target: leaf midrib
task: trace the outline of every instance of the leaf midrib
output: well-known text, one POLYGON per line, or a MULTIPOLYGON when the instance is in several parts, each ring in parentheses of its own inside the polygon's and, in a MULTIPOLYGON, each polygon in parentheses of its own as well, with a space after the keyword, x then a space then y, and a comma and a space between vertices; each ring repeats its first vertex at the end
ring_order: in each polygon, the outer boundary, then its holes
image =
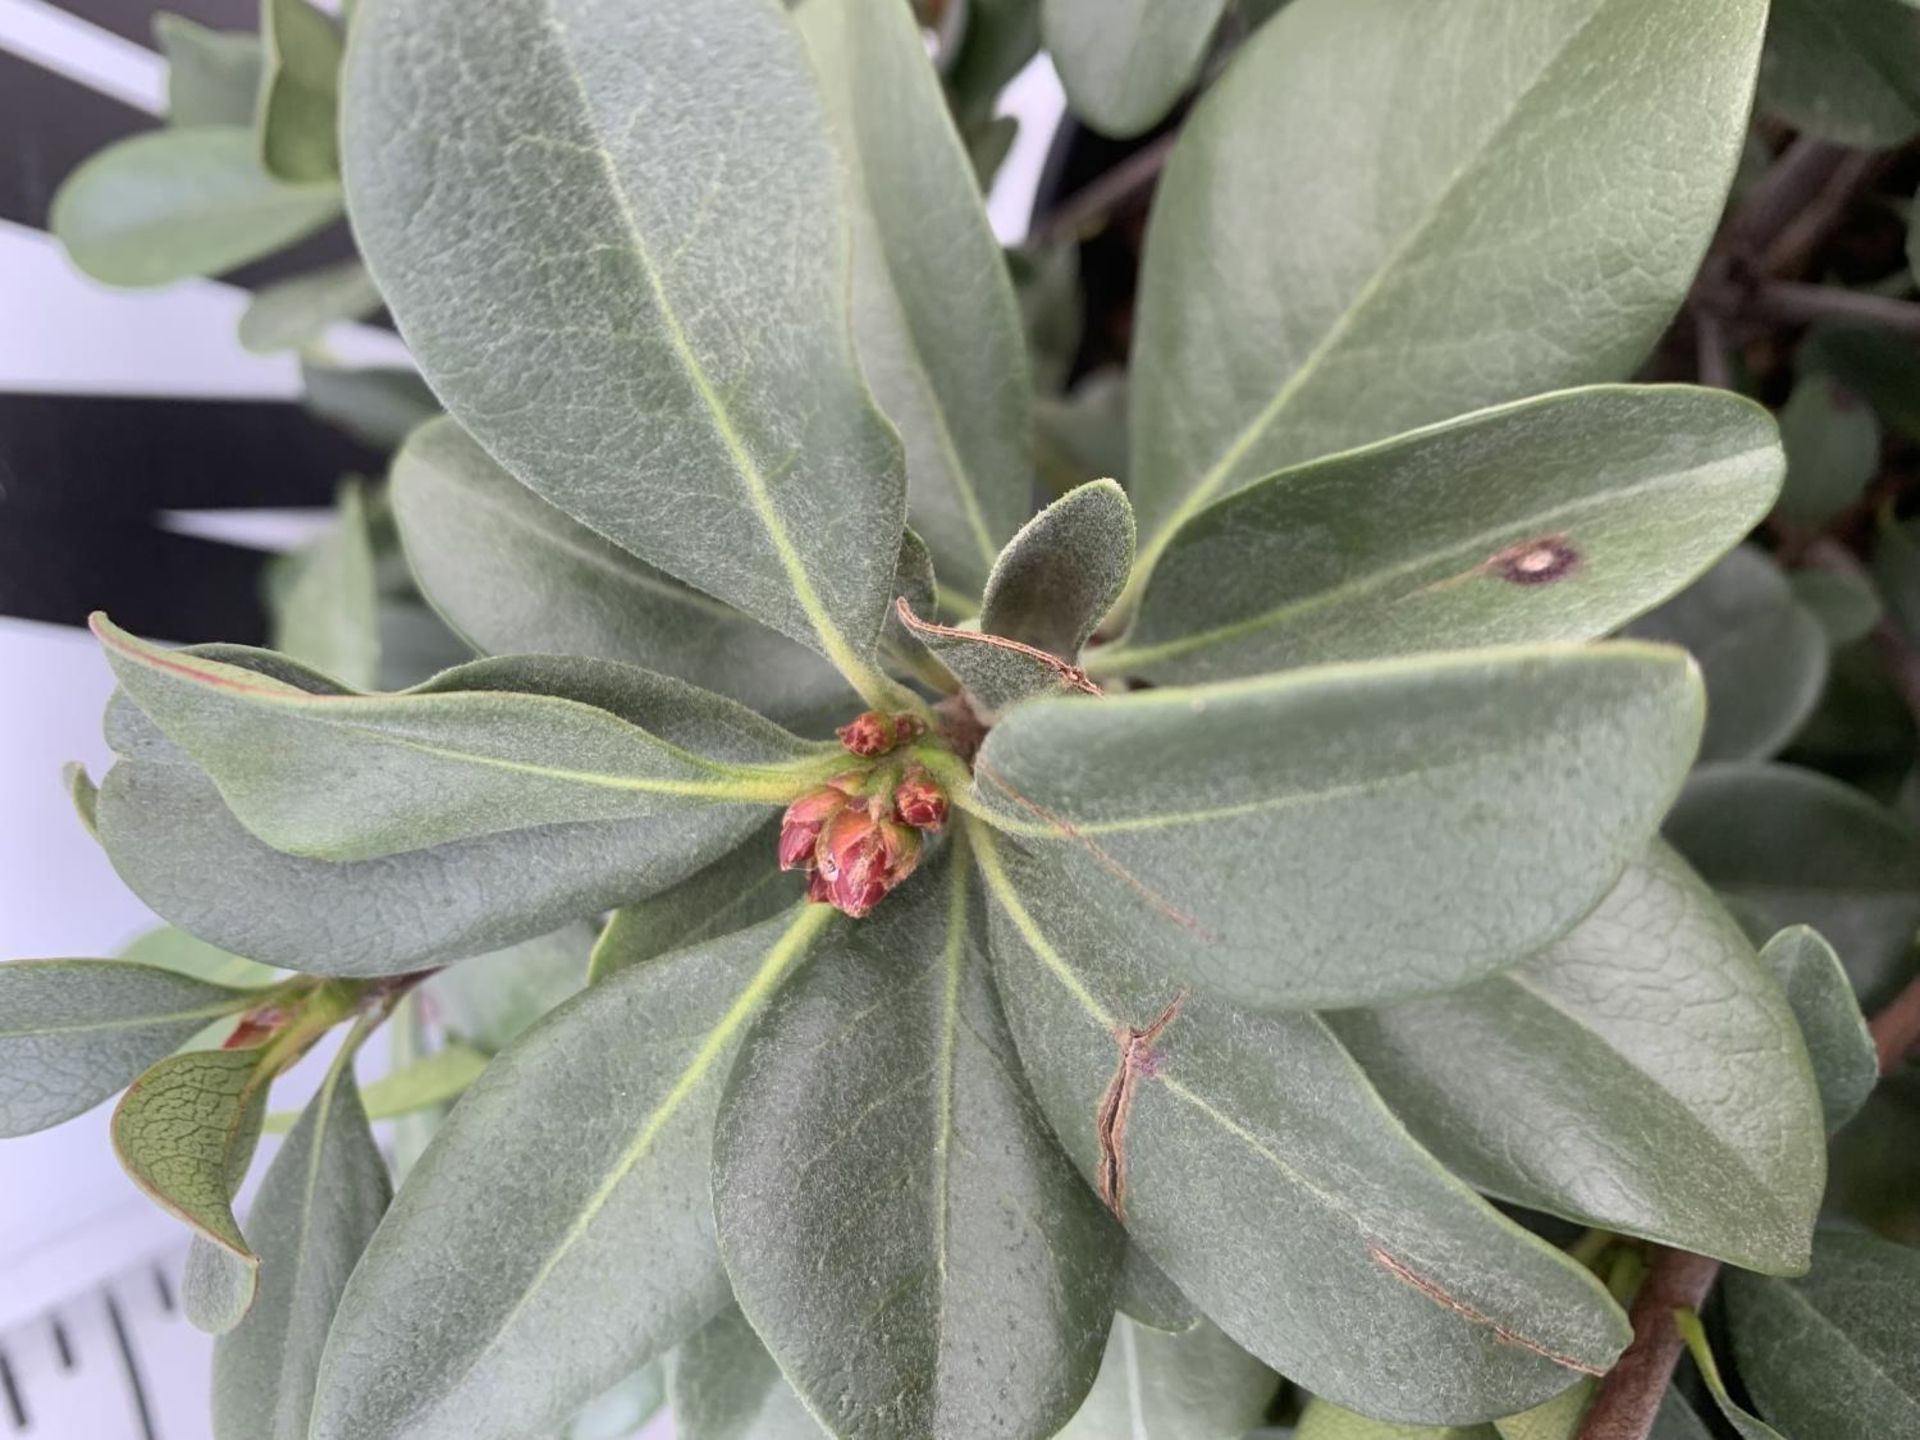
MULTIPOLYGON (((1216 627, 1142 647, 1129 647, 1125 641, 1092 651, 1087 668, 1094 674, 1112 675, 1132 665, 1149 664, 1240 638, 1358 598, 1365 600, 1393 588, 1395 582, 1437 566, 1461 563, 1478 554, 1483 558, 1504 541, 1594 510, 1603 510, 1658 489, 1683 486, 1702 475, 1765 452, 1752 447, 1676 472, 1670 472, 1601 494, 1585 496, 1468 537, 1447 548, 1355 577, 1303 598, 1216 627)), ((1431 586, 1421 586, 1400 598, 1412 598, 1431 586)), ((1283 480, 1284 470, 1271 479, 1283 480)))
POLYGON ((1511 105, 1468 156, 1448 175, 1423 213, 1390 248, 1338 317, 1266 403, 1156 530, 1155 536, 1142 555, 1135 574, 1147 575, 1177 528, 1222 488, 1231 472, 1275 423, 1384 287, 1388 279, 1447 211, 1457 189, 1486 163, 1489 155, 1524 110, 1612 4, 1612 0, 1597 0, 1593 9, 1513 99, 1511 105))
MULTIPOLYGON (((669 346, 710 419, 714 431, 730 457, 754 513, 773 546, 798 603, 820 641, 823 652, 865 699, 878 704, 888 699, 888 686, 851 646, 821 602, 803 562, 771 500, 767 484, 692 345, 666 290, 613 155, 595 136, 584 148, 596 158, 629 240, 629 248, 658 311, 669 346)), ((557 11, 556 0, 543 0, 541 19, 554 35, 569 80, 589 123, 596 108, 574 54, 570 30, 557 11)))
POLYGON ((29 1040, 47 1037, 135 1031, 173 1024, 204 1023, 231 1014, 253 1002, 254 995, 237 995, 230 998, 191 1009, 105 1020, 46 1026, 35 1026, 25 1029, 0 1028, 0 1040, 29 1040))

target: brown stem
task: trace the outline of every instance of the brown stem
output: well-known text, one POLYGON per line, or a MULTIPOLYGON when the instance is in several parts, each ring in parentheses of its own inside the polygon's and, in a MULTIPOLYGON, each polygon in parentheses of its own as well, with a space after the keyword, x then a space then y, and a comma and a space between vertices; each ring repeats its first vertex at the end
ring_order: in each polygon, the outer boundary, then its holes
POLYGON ((1030 240, 1037 245, 1073 238, 1092 222, 1105 218, 1130 200, 1152 188, 1169 157, 1180 132, 1173 131, 1154 140, 1087 185, 1073 193, 1033 227, 1030 240))
POLYGON ((1920 304, 1866 292, 1830 286, 1790 281, 1767 281, 1756 287, 1747 305, 1748 312, 1760 318, 1786 324, 1812 324, 1826 319, 1874 326, 1907 335, 1920 336, 1920 304))
POLYGON ((1916 978, 1891 1002, 1874 1017, 1869 1026, 1876 1046, 1880 1072, 1883 1076, 1893 1073, 1920 1044, 1920 978, 1916 978))
POLYGON ((1681 1250, 1655 1246, 1651 1265, 1631 1308, 1634 1339, 1606 1377, 1580 1431, 1580 1440, 1646 1440, 1685 1342, 1673 1319, 1674 1310, 1681 1307, 1700 1310, 1720 1271, 1719 1261, 1681 1250))
POLYGON ((1837 170, 1851 152, 1818 140, 1804 138, 1794 141, 1759 180, 1737 214, 1730 219, 1724 233, 1724 248, 1755 263, 1827 188, 1837 170))
POLYGON ((1788 276, 1802 273, 1828 238, 1839 228, 1859 192, 1883 170, 1887 158, 1874 152, 1847 152, 1827 171, 1825 181, 1798 214, 1779 230, 1758 260, 1758 271, 1769 276, 1788 276))
POLYGON ((1720 317, 1702 305, 1694 313, 1697 354, 1697 377, 1700 384, 1714 388, 1733 389, 1733 375, 1728 349, 1728 339, 1725 326, 1720 317))

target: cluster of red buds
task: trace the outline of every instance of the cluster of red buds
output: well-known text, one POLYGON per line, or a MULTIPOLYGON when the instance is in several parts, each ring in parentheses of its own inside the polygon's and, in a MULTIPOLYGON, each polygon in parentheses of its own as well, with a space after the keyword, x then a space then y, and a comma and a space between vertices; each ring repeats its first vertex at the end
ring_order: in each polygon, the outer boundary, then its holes
MULTIPOLYGON (((913 873, 921 857, 924 834, 939 832, 947 818, 946 794, 924 767, 909 763, 903 770, 883 767, 845 773, 795 800, 784 815, 778 846, 779 862, 783 870, 804 869, 809 872, 808 899, 833 905, 852 917, 864 916, 913 873)), ((853 754, 875 759, 925 731, 917 717, 867 712, 837 732, 843 745, 853 754)))

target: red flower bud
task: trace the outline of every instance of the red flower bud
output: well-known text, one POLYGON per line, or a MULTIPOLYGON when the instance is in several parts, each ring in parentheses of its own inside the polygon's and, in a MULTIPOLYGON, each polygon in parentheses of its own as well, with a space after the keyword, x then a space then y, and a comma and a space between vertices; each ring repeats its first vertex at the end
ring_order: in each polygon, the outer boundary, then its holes
POLYGON ((948 813, 948 803, 944 791, 923 767, 912 766, 894 791, 895 814, 899 821, 917 829, 937 832, 944 826, 948 813))
POLYGON ((825 824, 848 806, 848 796, 830 783, 827 787, 809 792, 792 803, 784 814, 778 845, 778 858, 781 869, 788 870, 811 866, 815 845, 825 824))
POLYGON ((876 819, 868 810, 845 809, 828 821, 820 835, 815 852, 818 879, 825 882, 826 899, 850 916, 861 917, 870 912, 882 898, 911 874, 919 862, 921 845, 919 831, 887 820, 876 819))
POLYGON ((866 711, 835 731, 845 749, 854 754, 865 757, 877 757, 890 751, 897 742, 896 728, 891 717, 875 711, 866 711))

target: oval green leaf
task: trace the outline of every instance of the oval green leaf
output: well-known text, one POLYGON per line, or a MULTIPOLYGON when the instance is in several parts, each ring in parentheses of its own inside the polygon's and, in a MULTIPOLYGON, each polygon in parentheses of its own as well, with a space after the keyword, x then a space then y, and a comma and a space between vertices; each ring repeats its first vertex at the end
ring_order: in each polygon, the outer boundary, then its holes
POLYGON ((1569 935, 1514 969, 1446 995, 1385 1008, 1330 1013, 1326 1018, 1403 1121, 1449 1168, 1480 1190, 1520 1204, 1773 1273, 1803 1271, 1825 1179, 1825 1133, 1812 1071, 1791 1009, 1734 920, 1683 860, 1658 844, 1569 935))
POLYGON ((1879 1079, 1876 1047, 1839 957, 1816 930, 1804 925, 1781 931, 1765 944, 1759 957, 1781 986, 1800 1026, 1817 1077, 1828 1133, 1836 1131, 1860 1111, 1879 1079))
POLYGON ((1006 864, 1012 844, 972 821, 990 901, 994 966, 1027 1075, 1061 1142, 1089 1179, 1100 1179, 1115 1152, 1128 1232, 1206 1316, 1246 1349, 1306 1387, 1373 1414, 1423 1424, 1478 1422, 1538 1405, 1584 1374, 1603 1373, 1631 1336, 1624 1316, 1589 1272, 1494 1211, 1411 1138, 1318 1017, 1237 1010, 1198 991, 1183 993, 1153 958, 1133 949, 1099 902, 1067 906, 1022 884, 1006 864), (1146 1028, 1180 1002, 1138 1065, 1118 1144, 1104 1149, 1100 1139, 1124 1052, 1118 1041, 1146 1028))
POLYGON ((381 308, 381 298, 363 264, 355 259, 273 284, 257 292, 240 319, 239 337, 244 348, 258 355, 303 348, 320 339, 329 327, 338 322, 368 318, 381 308))
POLYGON ((1088 658, 1096 675, 1141 675, 1164 683, 1217 680, 1310 664, 1490 645, 1595 639, 1678 592, 1762 520, 1779 489, 1783 464, 1775 424, 1759 407, 1721 391, 1608 386, 1572 391, 1489 410, 1270 476, 1206 508, 1174 532, 1158 561, 1125 639, 1088 658))
POLYGON ((154 15, 153 35, 167 62, 168 124, 179 127, 216 126, 251 126, 261 86, 262 54, 259 38, 252 34, 207 28, 179 15, 164 12, 154 15))
POLYGON ((826 1434, 808 1412, 737 1306, 731 1304, 683 1343, 669 1357, 668 1388, 677 1440, 816 1440, 826 1434))
POLYGON ((457 0, 373 0, 358 13, 346 66, 343 144, 356 237, 405 338, 450 414, 525 484, 623 548, 825 654, 870 700, 889 694, 871 659, 890 600, 906 498, 901 448, 861 379, 849 333, 849 230, 830 128, 804 49, 781 8, 758 0, 667 0, 638 6, 597 0, 502 0, 477 8, 457 0), (531 391, 525 355, 541 356, 531 391))
POLYGON ((1799 129, 1835 144, 1870 149, 1896 147, 1920 131, 1920 79, 1911 60, 1920 50, 1920 14, 1901 0, 1772 0, 1770 27, 1760 73, 1759 106, 1799 129))
POLYGON ((1117 138, 1136 136, 1155 125, 1195 79, 1227 0, 1185 0, 1172 4, 1151 0, 1042 0, 1040 7, 1042 34, 1074 114, 1100 133, 1117 138))
MULTIPOLYGON (((1693 665, 1677 650, 1630 646, 1500 651, 1319 669, 1208 687, 1156 690, 1095 700, 1038 700, 1009 713, 979 752, 971 804, 1011 837, 1006 862, 1045 914, 1097 911, 1134 956, 1230 998, 1268 1009, 1343 1006, 1445 990, 1495 971, 1556 938, 1597 903, 1652 833, 1687 770, 1700 725, 1700 691, 1693 665)), ((1086 955, 1072 934, 1062 941, 1078 960, 1086 955)))
POLYGON ((830 935, 756 1023, 725 1088, 714 1145, 714 1203, 722 1254, 739 1304, 811 1411, 845 1440, 890 1440, 897 1436, 1019 1439, 1057 1432, 1091 1387, 1107 1335, 1123 1238, 1061 1153, 1025 1084, 988 970, 984 917, 972 864, 959 840, 955 852, 866 920, 830 935))
POLYGON ((269 176, 291 183, 334 182, 339 178, 338 105, 339 70, 344 46, 339 25, 305 0, 263 0, 261 11, 261 41, 265 58, 265 74, 258 121, 261 160, 269 176))
POLYGON ((1241 1434, 1260 1422, 1280 1383, 1279 1377, 1204 1319, 1182 1334, 1168 1334, 1116 1316, 1096 1382, 1079 1411, 1058 1435, 1058 1440, 1210 1440, 1241 1434))
POLYGON ((134 1182, 165 1209, 250 1267, 259 1264, 233 1215, 232 1200, 259 1138, 271 1076, 261 1062, 264 1053, 258 1049, 191 1051, 162 1060, 132 1083, 113 1114, 111 1130, 115 1153, 134 1182))
POLYGON ((323 1362, 311 1431, 315 1440, 508 1440, 542 1432, 704 1323, 726 1300, 709 1196, 713 1123, 726 1068, 750 1020, 836 912, 811 905, 778 920, 622 974, 585 991, 543 1019, 493 1062, 448 1118, 411 1174, 345 1291, 323 1362))
POLYGON ((341 197, 337 184, 285 186, 261 170, 250 132, 239 126, 209 126, 160 130, 132 137, 97 152, 67 177, 54 197, 49 226, 81 271, 108 284, 133 287, 163 286, 188 277, 217 275, 286 246, 324 227, 340 215, 341 197))

